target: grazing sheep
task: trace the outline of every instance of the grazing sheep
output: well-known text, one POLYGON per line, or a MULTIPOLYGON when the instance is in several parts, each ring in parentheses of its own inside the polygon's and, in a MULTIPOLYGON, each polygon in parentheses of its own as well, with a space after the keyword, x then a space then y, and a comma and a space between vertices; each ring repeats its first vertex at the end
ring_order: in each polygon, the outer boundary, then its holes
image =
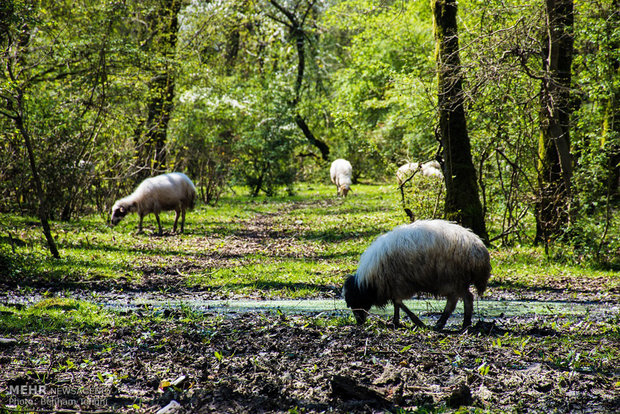
POLYGON ((418 170, 419 164, 414 162, 412 163, 407 163, 398 168, 396 175, 398 182, 399 185, 402 185, 406 178, 407 178, 411 175, 417 170, 418 170))
POLYGON ((442 175, 441 167, 438 161, 433 160, 426 163, 422 164, 421 169, 422 167, 422 175, 428 177, 434 177, 443 178, 443 173, 442 175))
POLYGON ((414 163, 407 163, 398 168, 396 175, 399 186, 400 185, 417 170, 420 170, 422 176, 443 178, 443 175, 441 171, 441 167, 438 161, 433 160, 422 164, 414 163))
POLYGON ((138 233, 142 232, 143 217, 150 213, 155 214, 160 234, 162 234, 162 229, 159 217, 159 212, 174 210, 176 214, 173 229, 175 233, 180 214, 182 218, 180 228, 181 234, 184 229, 185 211, 194 207, 196 192, 195 186, 184 173, 174 172, 145 179, 132 194, 117 201, 112 208, 111 222, 113 226, 119 223, 128 213, 137 212, 139 216, 138 233))
POLYGON ((338 196, 346 197, 351 188, 352 180, 352 167, 349 161, 342 159, 337 159, 331 164, 330 173, 331 180, 337 187, 337 192, 338 196))
POLYGON ((420 220, 411 224, 398 226, 393 230, 377 238, 361 256, 356 274, 348 277, 343 288, 343 295, 348 306, 352 309, 358 324, 364 323, 369 309, 373 306, 385 307, 388 302, 392 302, 394 306, 394 325, 399 326, 399 309, 404 310, 413 322, 420 327, 425 326, 402 302, 420 292, 447 298, 446 306, 435 327, 438 331, 443 328, 447 320, 454 310, 459 298, 464 301, 464 312, 463 329, 471 324, 473 309, 473 296, 468 288, 472 283, 480 296, 486 288, 491 269, 489 253, 481 239, 472 232, 457 224, 441 220, 420 220))

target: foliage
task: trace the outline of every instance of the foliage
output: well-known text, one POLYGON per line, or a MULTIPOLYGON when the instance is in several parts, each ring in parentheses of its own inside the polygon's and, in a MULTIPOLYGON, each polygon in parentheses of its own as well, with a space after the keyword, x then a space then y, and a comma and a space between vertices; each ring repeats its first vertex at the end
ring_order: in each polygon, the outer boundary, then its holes
MULTIPOLYGON (((34 214, 38 205, 22 134, 15 124, 15 115, 21 115, 31 138, 51 219, 76 220, 95 211, 104 218, 115 199, 130 192, 144 176, 158 173, 157 166, 144 164, 150 128, 146 122, 156 99, 160 73, 175 82, 173 106, 165 140, 166 169, 186 171, 197 183, 203 202, 214 206, 229 187, 242 184, 252 195, 290 193, 302 182, 328 182, 327 167, 300 129, 295 116, 301 116, 312 133, 329 145, 331 158, 344 157, 353 162, 355 179, 362 182, 392 182, 395 168, 406 161, 428 161, 439 151, 435 135, 436 78, 432 21, 428 2, 353 0, 326 1, 294 0, 280 3, 296 12, 309 10, 303 25, 305 68, 300 86, 296 82, 299 54, 283 14, 270 1, 183 1, 178 17, 178 42, 172 43, 160 17, 172 3, 155 0, 117 2, 30 2, 11 0, 0 5, 0 38, 3 67, 0 75, 0 211, 34 214)), ((506 246, 530 243, 534 235, 534 207, 539 199, 537 142, 541 126, 539 121, 544 19, 544 8, 517 0, 507 2, 466 0, 459 3, 459 30, 469 133, 489 232, 494 243, 506 246)), ((618 14, 613 0, 575 2, 575 56, 572 75, 574 107, 571 134, 574 167, 570 224, 566 229, 565 239, 584 261, 610 262, 617 251, 618 190, 620 133, 618 129, 618 14)))
POLYGON ((26 332, 53 332, 71 329, 78 329, 83 332, 95 330, 101 327, 115 325, 111 314, 100 307, 87 302, 65 298, 51 297, 40 301, 24 309, 15 310, 1 305, 0 310, 4 316, 0 320, 0 334, 16 334, 26 332))
MULTIPOLYGON (((299 184, 294 196, 282 195, 270 197, 245 195, 237 188, 224 192, 217 206, 199 206, 187 215, 185 233, 179 236, 168 233, 160 237, 152 235, 158 230, 153 215, 144 218, 145 234, 135 236, 138 217, 131 215, 112 229, 99 216, 91 215, 70 223, 57 223, 54 230, 63 259, 56 260, 46 257, 42 238, 36 225, 18 215, 1 215, 3 226, 12 236, 15 252, 6 241, 3 251, 10 261, 4 282, 12 286, 37 286, 58 289, 83 287, 87 292, 142 289, 166 292, 177 289, 198 289, 215 298, 225 298, 237 295, 268 298, 331 297, 339 292, 344 276, 353 272, 362 253, 377 236, 408 220, 402 209, 399 191, 395 185, 374 186, 357 184, 347 200, 337 199, 332 185, 299 184)), ((604 281, 606 291, 618 286, 618 263, 608 270, 566 245, 553 250, 547 259, 542 249, 525 245, 492 249, 493 279, 497 289, 509 289, 516 283, 542 288, 566 279, 604 281)), ((170 228, 175 213, 161 214, 163 228, 170 228)))
POLYGON ((417 2, 406 2, 393 7, 377 7, 374 2, 362 1, 345 1, 331 8, 326 14, 326 23, 331 32, 345 39, 334 45, 342 49, 342 58, 331 75, 335 96, 330 105, 330 110, 337 138, 338 152, 344 157, 351 160, 356 170, 363 170, 371 177, 382 176, 407 160, 419 161, 432 158, 434 137, 434 131, 431 127, 433 114, 434 64, 432 57, 433 46, 430 14, 427 5, 417 2))
POLYGON ((445 186, 441 178, 432 176, 426 177, 419 172, 408 182, 403 185, 403 193, 404 201, 403 208, 407 208, 412 211, 416 220, 429 219, 437 219, 443 217, 442 201, 445 195, 445 186))

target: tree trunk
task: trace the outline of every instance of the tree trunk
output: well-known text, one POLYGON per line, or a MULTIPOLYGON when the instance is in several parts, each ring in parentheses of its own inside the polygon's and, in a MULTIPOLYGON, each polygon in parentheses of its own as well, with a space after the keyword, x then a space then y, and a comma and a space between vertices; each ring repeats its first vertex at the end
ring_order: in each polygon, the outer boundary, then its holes
POLYGON ((462 87, 462 77, 459 53, 457 21, 456 23, 457 7, 456 0, 432 0, 436 46, 436 55, 438 79, 439 134, 443 149, 444 167, 443 165, 446 188, 445 210, 447 219, 456 221, 471 229, 486 242, 488 239, 482 206, 479 198, 475 167, 472 159, 470 141, 468 136, 462 87))
POLYGON ((170 64, 173 60, 176 53, 176 47, 178 32, 178 16, 181 6, 181 0, 166 0, 159 10, 150 18, 151 35, 161 40, 155 42, 151 49, 153 53, 161 53, 163 57, 163 63, 157 63, 154 68, 154 74, 149 84, 149 94, 147 100, 147 116, 140 129, 144 135, 137 149, 139 157, 147 171, 163 172, 166 168, 166 145, 167 131, 171 113, 173 109, 174 87, 174 69, 170 64))
MULTIPOLYGON (((24 103, 24 96, 25 90, 22 82, 22 86, 17 86, 14 98, 5 99, 10 113, 9 117, 13 122, 23 139, 26 147, 34 187, 38 200, 38 206, 37 213, 39 217, 44 235, 51 253, 54 258, 59 259, 60 255, 56 244, 51 232, 48 220, 49 214, 49 209, 39 175, 35 156, 31 138, 24 122, 24 116, 25 112, 24 103)), ((7 59, 5 63, 7 66, 10 78, 14 85, 20 84, 14 74, 18 71, 14 69, 21 66, 26 66, 25 55, 28 45, 31 33, 30 28, 27 24, 23 24, 20 28, 18 36, 16 40, 13 59, 7 59)))
POLYGON ((547 28, 543 42, 548 47, 544 50, 543 69, 545 74, 542 84, 540 122, 541 130, 538 150, 539 154, 538 179, 540 192, 536 212, 536 242, 547 242, 560 236, 570 221, 572 162, 570 150, 570 116, 571 112, 570 91, 573 48, 573 0, 546 0, 547 28))
POLYGON ((38 214, 47 243, 51 253, 54 258, 59 259, 60 255, 53 237, 51 231, 48 220, 49 213, 45 197, 39 175, 33 148, 29 133, 23 123, 22 98, 21 92, 17 98, 18 114, 13 120, 23 139, 27 150, 32 176, 33 182, 37 196, 39 200, 38 214))
MULTIPOLYGON (((617 82, 612 80, 620 78, 620 59, 609 53, 609 61, 612 89, 606 102, 601 141, 601 149, 610 146, 611 156, 609 160, 608 167, 610 174, 608 181, 608 193, 611 198, 617 198, 620 194, 620 144, 620 106, 620 89, 617 82)), ((620 26, 620 0, 612 0, 612 13, 606 21, 608 27, 607 32, 609 37, 612 37, 615 29, 620 26)), ((620 49, 620 40, 616 37, 611 46, 611 50, 616 50, 620 49)))
POLYGON ((298 126, 310 144, 317 148, 321 153, 323 159, 328 161, 329 153, 329 148, 327 144, 314 136, 302 115, 297 110, 298 104, 301 98, 301 89, 304 77, 305 67, 305 39, 306 35, 303 29, 305 19, 316 1, 310 2, 304 15, 300 19, 292 12, 286 9, 274 0, 270 0, 270 3, 286 17, 288 21, 286 24, 295 42, 298 60, 296 80, 295 81, 295 96, 291 104, 291 106, 295 112, 295 121, 298 126))

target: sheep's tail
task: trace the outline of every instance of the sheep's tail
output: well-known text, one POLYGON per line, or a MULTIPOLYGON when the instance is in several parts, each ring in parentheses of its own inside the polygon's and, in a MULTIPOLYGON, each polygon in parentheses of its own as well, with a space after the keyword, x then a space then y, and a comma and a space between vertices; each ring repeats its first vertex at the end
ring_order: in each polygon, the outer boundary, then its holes
POLYGON ((188 204, 189 210, 193 210, 195 206, 196 200, 196 193, 195 189, 193 189, 189 191, 189 202, 188 204))
POLYGON ((476 280, 474 283, 475 288, 477 292, 478 296, 482 296, 486 289, 487 285, 488 279, 485 278, 484 280, 476 280))
POLYGON ((484 267, 480 268, 480 270, 475 274, 474 278, 473 283, 477 292, 478 296, 482 296, 485 291, 487 287, 490 276, 491 270, 491 266, 488 257, 484 262, 484 267))

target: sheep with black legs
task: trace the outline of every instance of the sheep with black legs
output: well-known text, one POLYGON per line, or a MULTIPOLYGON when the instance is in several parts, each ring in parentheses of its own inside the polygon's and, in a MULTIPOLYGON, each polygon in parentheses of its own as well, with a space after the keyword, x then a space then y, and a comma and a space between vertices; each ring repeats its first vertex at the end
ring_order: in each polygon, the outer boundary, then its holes
POLYGON ((346 197, 351 188, 352 180, 352 167, 349 161, 342 159, 337 159, 331 164, 330 171, 330 175, 331 181, 335 184, 337 188, 337 192, 338 196, 346 197))
POLYGON ((139 216, 138 234, 142 232, 143 217, 151 213, 155 214, 160 235, 162 230, 159 216, 159 212, 175 210, 176 214, 173 229, 175 233, 179 216, 181 216, 180 233, 184 231, 185 211, 194 207, 196 195, 196 190, 194 184, 184 173, 174 172, 145 179, 132 194, 117 201, 112 208, 111 225, 116 225, 129 213, 136 212, 139 216))
POLYGON ((417 294, 423 293, 447 298, 446 306, 435 327, 442 330, 460 298, 464 303, 463 329, 471 325, 473 310, 473 296, 468 287, 473 284, 479 296, 485 291, 491 270, 489 252, 480 238, 472 232, 454 223, 442 220, 420 220, 411 224, 398 226, 393 230, 377 238, 361 256, 356 274, 348 276, 344 285, 343 293, 347 306, 351 308, 358 324, 364 324, 369 310, 372 306, 385 307, 389 301, 394 305, 394 325, 399 326, 399 315, 401 308, 417 326, 424 327, 424 323, 403 304, 403 300, 408 299, 417 294))

